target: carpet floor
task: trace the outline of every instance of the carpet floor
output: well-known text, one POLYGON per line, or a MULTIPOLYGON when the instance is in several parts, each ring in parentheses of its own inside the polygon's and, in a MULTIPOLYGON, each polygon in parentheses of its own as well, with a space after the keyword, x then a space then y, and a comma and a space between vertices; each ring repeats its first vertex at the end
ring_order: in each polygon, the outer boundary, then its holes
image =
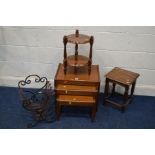
MULTIPOLYGON (((110 107, 104 106, 102 105, 103 101, 103 94, 101 93, 99 97, 99 105, 98 110, 96 114, 96 118, 94 122, 91 122, 90 115, 90 109, 86 108, 64 107, 62 110, 61 116, 59 121, 54 121, 51 123, 45 123, 43 122, 38 124, 33 128, 38 129, 155 129, 155 97, 147 96, 134 96, 132 103, 128 107, 124 113, 110 107)), ((0 129, 24 129, 27 127, 27 123, 29 123, 32 121, 32 117, 30 113, 23 108, 19 96, 18 89, 10 87, 0 87, 0 129)), ((51 104, 54 104, 54 98, 51 102, 51 104)))

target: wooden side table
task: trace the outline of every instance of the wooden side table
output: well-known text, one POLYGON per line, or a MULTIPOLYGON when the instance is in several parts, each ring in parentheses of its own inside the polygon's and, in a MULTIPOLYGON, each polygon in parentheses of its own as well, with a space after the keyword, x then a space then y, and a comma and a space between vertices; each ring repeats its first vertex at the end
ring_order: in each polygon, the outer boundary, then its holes
POLYGON ((61 112, 61 108, 64 106, 72 106, 76 107, 81 106, 89 107, 92 109, 91 114, 92 122, 95 118, 95 117, 97 109, 98 97, 100 85, 100 79, 99 70, 99 66, 97 65, 92 65, 90 76, 87 72, 87 67, 82 68, 79 70, 77 70, 77 74, 74 74, 74 68, 70 67, 68 67, 67 72, 67 74, 64 73, 64 68, 63 64, 59 64, 57 72, 55 78, 55 85, 56 105, 56 110, 57 120, 59 120, 61 112))
POLYGON ((136 83, 136 81, 139 76, 139 74, 126 70, 116 67, 104 76, 106 77, 105 83, 104 100, 104 105, 109 105, 119 109, 120 110, 124 111, 128 104, 131 103, 131 102, 133 95, 136 83), (110 97, 115 94, 120 94, 115 92, 115 88, 116 84, 117 84, 125 88, 124 96, 123 94, 124 99, 123 103, 118 103, 114 101, 111 100, 110 97), (112 83, 112 91, 110 94, 109 91, 109 83, 112 83), (130 96, 129 94, 129 90, 131 86, 130 96))

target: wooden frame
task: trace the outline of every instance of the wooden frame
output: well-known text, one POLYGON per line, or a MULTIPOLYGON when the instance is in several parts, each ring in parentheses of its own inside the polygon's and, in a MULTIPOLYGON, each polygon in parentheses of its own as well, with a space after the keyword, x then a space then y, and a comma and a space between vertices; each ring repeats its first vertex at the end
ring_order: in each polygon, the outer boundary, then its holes
POLYGON ((98 98, 100 85, 100 81, 99 66, 97 65, 92 65, 91 72, 89 76, 86 71, 88 67, 84 67, 82 71, 82 69, 77 71, 78 73, 79 74, 74 74, 74 70, 72 67, 68 67, 68 74, 64 74, 63 67, 64 67, 63 64, 59 64, 57 72, 55 76, 55 85, 56 105, 56 112, 57 120, 59 120, 62 106, 83 106, 90 107, 91 109, 91 118, 93 122, 95 119, 97 109, 98 105, 98 98))
POLYGON ((109 105, 122 111, 124 111, 127 106, 131 103, 133 96, 135 88, 137 78, 139 77, 139 74, 116 67, 113 70, 106 74, 105 86, 104 95, 104 105, 109 105), (119 103, 116 102, 109 99, 113 94, 118 94, 123 96, 124 99, 123 104, 119 103), (119 85, 125 88, 124 94, 123 95, 116 92, 115 93, 115 89, 116 85, 119 85), (111 95, 109 92, 109 83, 112 83, 112 90, 111 95), (129 90, 131 86, 131 91, 129 96, 129 90))

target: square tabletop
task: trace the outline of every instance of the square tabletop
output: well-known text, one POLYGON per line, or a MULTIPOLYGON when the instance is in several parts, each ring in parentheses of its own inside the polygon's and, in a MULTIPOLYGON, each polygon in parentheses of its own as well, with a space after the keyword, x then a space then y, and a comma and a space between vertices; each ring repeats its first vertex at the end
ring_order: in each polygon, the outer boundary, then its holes
POLYGON ((138 77, 140 75, 137 73, 133 72, 123 69, 116 67, 113 69, 105 75, 105 77, 116 82, 126 85, 130 85, 134 83, 138 77))

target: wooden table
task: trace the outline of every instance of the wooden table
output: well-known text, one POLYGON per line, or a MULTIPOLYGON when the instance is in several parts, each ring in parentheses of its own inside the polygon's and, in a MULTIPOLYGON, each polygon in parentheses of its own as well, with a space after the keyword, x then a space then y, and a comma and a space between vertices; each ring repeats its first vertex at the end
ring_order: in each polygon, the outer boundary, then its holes
POLYGON ((119 109, 123 111, 131 101, 132 99, 135 87, 136 81, 139 76, 139 74, 126 70, 116 67, 115 68, 105 75, 106 79, 105 84, 106 82, 105 86, 104 99, 104 104, 106 105, 110 105, 119 109), (123 96, 124 98, 124 100, 123 104, 119 103, 117 103, 109 99, 112 95, 116 94, 115 89, 116 84, 117 84, 125 88, 125 91, 123 96), (112 83, 113 89, 112 87, 112 92, 110 95, 109 90, 109 83, 112 83), (131 90, 130 95, 128 95, 129 89, 131 85, 131 90))
POLYGON ((63 64, 59 64, 57 72, 55 76, 55 84, 56 104, 56 110, 57 120, 59 120, 60 115, 62 106, 85 106, 90 107, 92 108, 91 117, 93 121, 95 118, 97 107, 98 95, 99 93, 100 83, 99 66, 97 65, 92 65, 91 70, 91 74, 88 74, 88 69, 89 68, 85 67, 78 68, 76 73, 75 75, 74 68, 75 67, 68 67, 67 72, 67 74, 64 73, 64 66, 63 64))

